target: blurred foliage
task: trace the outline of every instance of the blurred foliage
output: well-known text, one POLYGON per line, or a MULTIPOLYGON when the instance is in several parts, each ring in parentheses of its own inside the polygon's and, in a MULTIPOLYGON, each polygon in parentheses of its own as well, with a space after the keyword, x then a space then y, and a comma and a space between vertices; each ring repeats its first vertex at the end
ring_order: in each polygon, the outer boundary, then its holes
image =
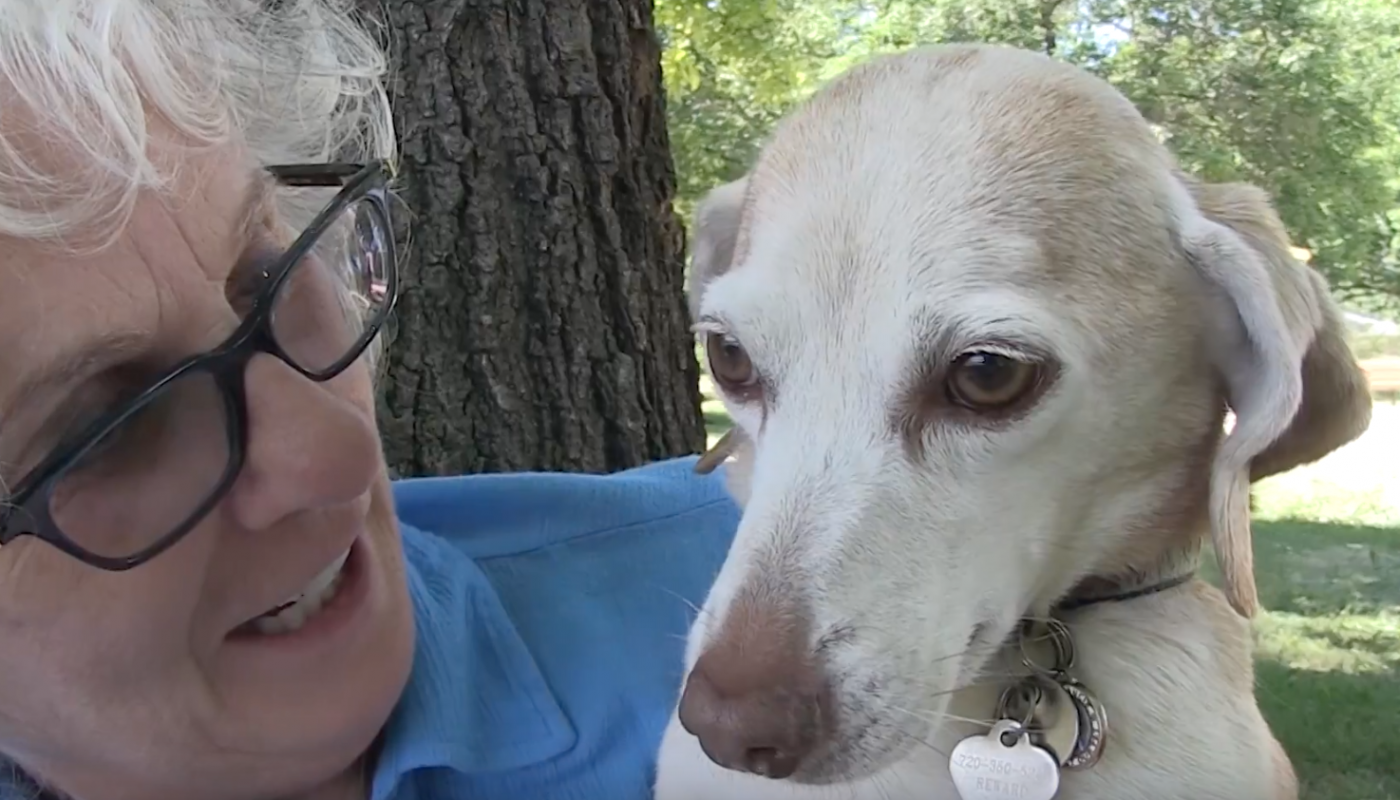
POLYGON ((1091 70, 1121 89, 1156 127, 1186 168, 1210 180, 1246 180, 1270 190, 1294 241, 1353 306, 1394 316, 1400 309, 1400 0, 869 0, 656 0, 656 17, 663 44, 672 144, 680 182, 680 208, 686 215, 706 189, 743 174, 778 117, 840 71, 875 54, 933 42, 986 40, 1035 49, 1091 70))
POLYGON ((1349 337, 1349 343, 1356 358, 1360 360, 1383 358, 1395 358, 1400 357, 1400 335, 1380 333, 1373 333, 1357 332, 1349 337))

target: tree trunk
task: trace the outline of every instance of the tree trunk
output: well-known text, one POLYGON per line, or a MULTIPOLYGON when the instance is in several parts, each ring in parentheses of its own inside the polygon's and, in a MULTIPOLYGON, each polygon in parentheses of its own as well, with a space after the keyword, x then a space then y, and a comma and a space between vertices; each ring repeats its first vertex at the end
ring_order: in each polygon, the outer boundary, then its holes
POLYGON ((651 0, 373 0, 387 28, 396 77, 391 88, 403 149, 399 194, 406 207, 399 228, 405 283, 386 360, 379 413, 389 466, 402 476, 521 470, 613 471, 660 458, 696 452, 705 446, 694 344, 683 294, 684 231, 671 206, 675 190, 651 0))

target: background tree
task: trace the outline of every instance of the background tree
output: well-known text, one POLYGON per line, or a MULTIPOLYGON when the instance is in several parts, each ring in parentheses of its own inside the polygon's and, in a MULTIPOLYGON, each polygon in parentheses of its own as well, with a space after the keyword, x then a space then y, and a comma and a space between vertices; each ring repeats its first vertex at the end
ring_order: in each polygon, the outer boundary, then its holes
POLYGON ((1247 180, 1270 191, 1294 241, 1329 278, 1341 298, 1357 308, 1400 312, 1400 1, 1381 0, 655 0, 663 36, 675 158, 681 169, 681 208, 687 209, 701 191, 743 172, 777 116, 836 73, 874 54, 932 42, 988 40, 1037 50, 1095 71, 1133 99, 1186 167, 1210 180, 1247 180))
POLYGON ((705 444, 693 338, 683 296, 683 229, 671 206, 675 188, 650 0, 477 0, 373 0, 366 11, 383 21, 396 72, 391 91, 403 144, 401 194, 408 211, 395 222, 405 240, 405 282, 381 395, 380 418, 389 465, 402 476, 547 468, 605 472, 700 449, 705 444))

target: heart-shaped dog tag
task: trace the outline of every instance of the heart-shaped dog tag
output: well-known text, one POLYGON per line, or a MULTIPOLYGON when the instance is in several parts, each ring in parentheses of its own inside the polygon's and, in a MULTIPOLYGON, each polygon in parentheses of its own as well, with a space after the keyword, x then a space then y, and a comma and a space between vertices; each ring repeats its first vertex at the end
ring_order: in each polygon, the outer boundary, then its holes
POLYGON ((962 800, 1052 800, 1059 788, 1059 770, 1055 759, 1046 751, 1032 744, 1023 728, 1014 720, 1001 720, 996 723, 988 734, 969 737, 959 742, 952 752, 950 760, 951 776, 962 800), (1005 742, 1014 740, 1009 747, 1005 742))

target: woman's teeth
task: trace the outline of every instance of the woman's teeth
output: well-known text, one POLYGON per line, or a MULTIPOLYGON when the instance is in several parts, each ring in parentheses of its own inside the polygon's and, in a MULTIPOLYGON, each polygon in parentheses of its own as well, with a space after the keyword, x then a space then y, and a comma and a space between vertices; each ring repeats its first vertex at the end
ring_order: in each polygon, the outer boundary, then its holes
POLYGON ((341 583, 342 570, 348 556, 348 550, 313 579, 306 589, 299 595, 269 612, 252 620, 248 625, 259 634, 269 635, 289 633, 300 629, 334 597, 341 583))

